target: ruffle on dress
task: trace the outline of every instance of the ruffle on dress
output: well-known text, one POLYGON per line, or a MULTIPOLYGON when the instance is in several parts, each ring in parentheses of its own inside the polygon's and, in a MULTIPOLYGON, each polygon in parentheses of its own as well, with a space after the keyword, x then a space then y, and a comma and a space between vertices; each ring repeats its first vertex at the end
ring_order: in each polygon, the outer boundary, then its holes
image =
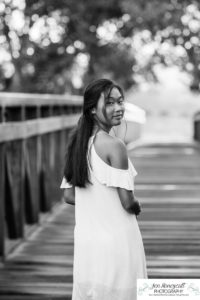
POLYGON ((134 189, 134 181, 135 177, 137 174, 137 172, 131 162, 129 158, 128 161, 128 169, 121 169, 113 167, 104 162, 95 151, 94 145, 93 144, 92 151, 92 155, 96 155, 95 156, 94 160, 95 162, 90 170, 98 181, 103 184, 109 187, 118 187, 133 191, 134 189))
POLYGON ((68 182, 67 181, 65 177, 63 177, 60 187, 61 189, 68 188, 70 188, 74 186, 72 185, 68 182))

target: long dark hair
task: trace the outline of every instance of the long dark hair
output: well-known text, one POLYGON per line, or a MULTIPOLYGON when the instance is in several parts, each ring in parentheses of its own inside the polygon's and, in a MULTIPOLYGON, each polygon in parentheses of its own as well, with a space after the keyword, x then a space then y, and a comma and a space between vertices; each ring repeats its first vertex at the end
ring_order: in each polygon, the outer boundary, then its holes
MULTIPOLYGON (((112 81, 108 79, 100 79, 94 81, 87 86, 84 93, 84 97, 82 113, 77 125, 73 129, 70 133, 68 142, 67 147, 64 172, 64 176, 68 182, 75 186, 82 187, 86 187, 86 183, 91 183, 89 180, 89 171, 87 158, 88 142, 92 134, 95 121, 92 113, 92 109, 96 107, 99 99, 102 93, 104 93, 104 100, 105 102, 114 87, 118 89, 123 97, 123 91, 120 86, 119 86, 112 81)), ((104 114, 106 114, 105 109, 104 105, 104 114)))

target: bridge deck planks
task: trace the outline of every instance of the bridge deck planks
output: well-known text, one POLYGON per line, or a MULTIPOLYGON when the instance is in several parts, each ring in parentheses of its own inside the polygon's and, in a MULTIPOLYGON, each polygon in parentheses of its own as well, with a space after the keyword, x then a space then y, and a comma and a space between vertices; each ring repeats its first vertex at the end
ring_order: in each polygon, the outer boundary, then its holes
MULTIPOLYGON (((200 183, 200 173, 199 169, 200 153, 196 147, 186 146, 185 150, 181 147, 171 145, 164 147, 153 146, 140 148, 132 152, 132 160, 140 176, 136 184, 136 195, 142 203, 143 213, 138 219, 142 234, 147 257, 148 275, 153 278, 200 278, 200 222, 199 218, 200 212, 200 189, 198 183, 200 183)), ((74 208, 62 203, 49 222, 45 223, 43 227, 39 227, 31 236, 12 253, 8 257, 6 263, 0 265, 0 299, 5 300, 32 300, 53 299, 66 300, 71 299, 73 262, 73 242, 74 208)))

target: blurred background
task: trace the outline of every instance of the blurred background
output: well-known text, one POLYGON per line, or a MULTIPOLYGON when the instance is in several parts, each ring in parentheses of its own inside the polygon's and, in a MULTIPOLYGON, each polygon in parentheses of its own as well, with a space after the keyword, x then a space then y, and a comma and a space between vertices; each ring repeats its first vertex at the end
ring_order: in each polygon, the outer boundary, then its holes
POLYGON ((82 1, 72 1, 68 0, 55 2, 50 0, 46 1, 40 0, 1 0, 0 7, 1 22, 0 27, 0 91, 47 93, 81 93, 86 83, 96 77, 109 77, 119 82, 126 90, 134 86, 135 88, 150 82, 169 81, 169 76, 165 78, 162 68, 177 67, 173 74, 178 81, 184 82, 185 86, 194 91, 200 91, 200 6, 199 1, 194 1, 165 0, 161 2, 156 0, 148 2, 144 0, 113 0, 109 1, 101 0, 95 2, 90 0, 82 1), (186 76, 179 76, 180 72, 186 76))

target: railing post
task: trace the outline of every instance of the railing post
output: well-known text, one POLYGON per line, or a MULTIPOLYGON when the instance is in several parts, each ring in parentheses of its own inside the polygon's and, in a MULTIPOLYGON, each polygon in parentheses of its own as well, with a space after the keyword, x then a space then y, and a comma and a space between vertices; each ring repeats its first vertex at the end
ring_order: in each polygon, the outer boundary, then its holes
MULTIPOLYGON (((40 176, 39 175, 40 181, 40 208, 41 212, 46 212, 50 210, 51 208, 51 198, 52 196, 50 190, 51 190, 50 177, 50 133, 48 133, 41 136, 40 139, 40 168, 39 172, 40 176)), ((52 108, 47 106, 43 106, 42 108, 41 106, 41 116, 42 118, 46 117, 50 117, 52 113, 52 108)))
POLYGON ((3 261, 4 260, 5 250, 5 245, 4 241, 5 237, 5 215, 4 195, 5 177, 5 167, 4 163, 5 159, 4 152, 4 143, 0 143, 0 257, 3 261))
POLYGON ((195 113, 194 118, 194 131, 193 135, 194 139, 195 140, 199 142, 200 142, 200 113, 199 111, 195 113))
MULTIPOLYGON (((37 140, 37 135, 24 140, 23 154, 24 158, 24 188, 25 198, 24 202, 25 208, 25 218, 27 224, 33 224, 38 222, 39 218, 39 184, 37 168, 38 151, 37 140)), ((25 120, 34 119, 38 119, 38 107, 32 106, 30 107, 26 107, 25 114, 25 120)))
MULTIPOLYGON (((23 140, 14 140, 6 143, 5 156, 5 212, 6 222, 7 226, 8 238, 12 239, 23 238, 24 236, 24 222, 25 224, 24 215, 24 203, 23 180, 24 173, 23 150, 23 140)), ((6 110, 6 121, 10 122, 15 121, 19 122, 23 120, 24 116, 24 109, 23 105, 18 107, 12 107, 6 110)))

